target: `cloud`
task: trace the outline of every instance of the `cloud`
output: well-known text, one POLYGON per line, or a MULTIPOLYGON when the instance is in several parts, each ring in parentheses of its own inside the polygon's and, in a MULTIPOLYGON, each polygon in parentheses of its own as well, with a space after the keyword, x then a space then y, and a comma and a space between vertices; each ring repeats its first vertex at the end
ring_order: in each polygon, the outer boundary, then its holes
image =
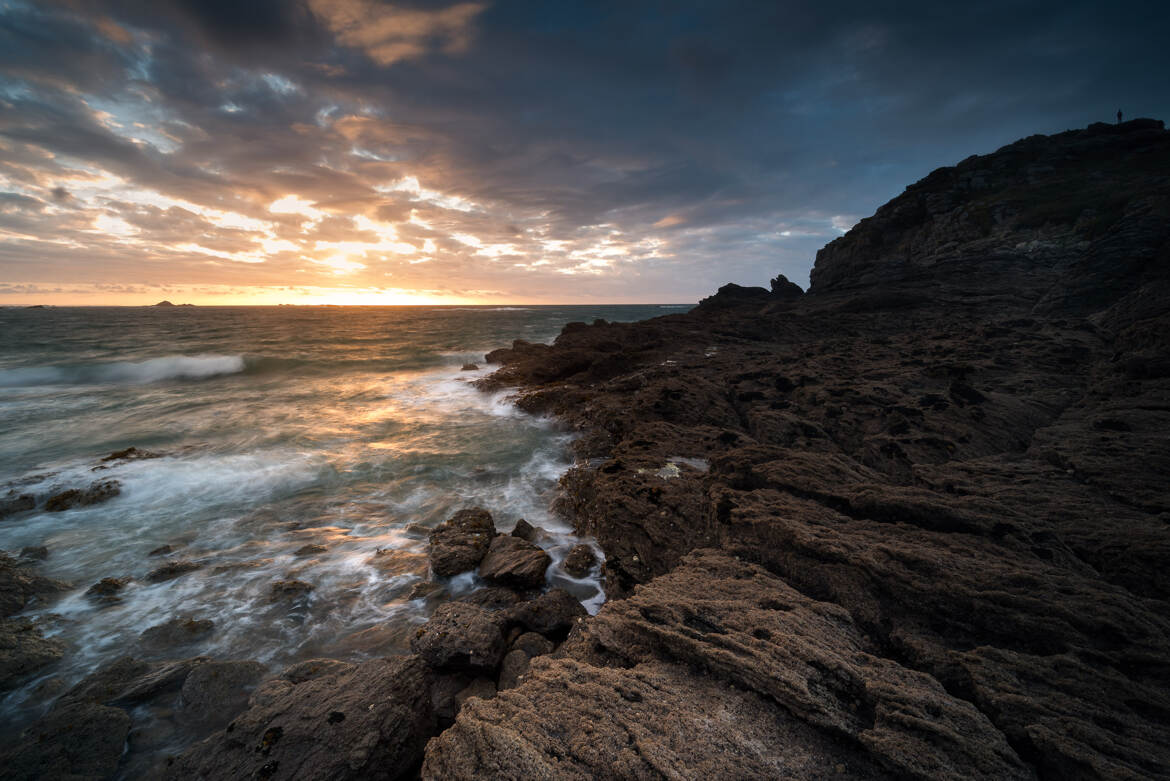
POLYGON ((419 58, 436 49, 450 55, 468 50, 473 36, 473 23, 485 6, 480 3, 466 2, 435 10, 414 9, 382 4, 373 0, 308 0, 311 11, 322 20, 342 45, 362 49, 377 65, 388 66, 400 61, 419 58))

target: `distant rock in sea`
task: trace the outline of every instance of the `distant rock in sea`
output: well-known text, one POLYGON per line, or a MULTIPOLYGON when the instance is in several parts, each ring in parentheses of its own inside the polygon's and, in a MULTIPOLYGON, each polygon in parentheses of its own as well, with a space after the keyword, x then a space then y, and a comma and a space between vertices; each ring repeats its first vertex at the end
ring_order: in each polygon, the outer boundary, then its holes
POLYGON ((176 306, 168 300, 164 300, 154 305, 154 306, 159 307, 171 307, 176 306))

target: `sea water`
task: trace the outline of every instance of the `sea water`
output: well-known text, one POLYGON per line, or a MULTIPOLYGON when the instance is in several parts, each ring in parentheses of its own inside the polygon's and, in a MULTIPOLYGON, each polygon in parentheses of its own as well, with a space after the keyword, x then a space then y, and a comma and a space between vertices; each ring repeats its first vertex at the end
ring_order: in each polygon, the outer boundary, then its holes
MULTIPOLYGON (((483 353, 517 339, 549 342, 570 321, 630 321, 678 311, 655 306, 559 306, 551 307, 193 307, 0 309, 0 497, 10 490, 40 496, 116 479, 122 493, 106 502, 59 512, 31 511, 0 520, 0 548, 14 555, 26 546, 47 546, 49 555, 36 571, 73 584, 73 588, 26 611, 46 633, 67 643, 65 658, 0 702, 0 721, 11 725, 43 707, 44 691, 58 691, 120 655, 142 655, 141 632, 172 618, 210 619, 215 627, 182 653, 259 660, 273 669, 314 656, 356 660, 406 651, 410 634, 433 610, 436 599, 412 598, 413 587, 428 578, 425 531, 463 507, 485 506, 503 532, 522 518, 551 532, 539 542, 554 558, 548 582, 569 589, 594 613, 605 597, 596 577, 572 579, 558 565, 578 539, 549 510, 559 477, 569 467, 569 435, 553 421, 525 415, 509 403, 507 395, 482 393, 470 383, 490 371, 483 353), (148 572, 175 558, 195 562, 200 568, 166 582, 149 582, 148 572), (114 601, 96 601, 84 592, 103 578, 129 578, 114 601), (313 586, 306 595, 274 599, 273 583, 297 579, 313 586), (102 457, 131 446, 157 457, 102 462, 102 457), (165 545, 171 553, 149 555, 165 545)), ((471 574, 445 582, 440 599, 483 585, 471 574)))

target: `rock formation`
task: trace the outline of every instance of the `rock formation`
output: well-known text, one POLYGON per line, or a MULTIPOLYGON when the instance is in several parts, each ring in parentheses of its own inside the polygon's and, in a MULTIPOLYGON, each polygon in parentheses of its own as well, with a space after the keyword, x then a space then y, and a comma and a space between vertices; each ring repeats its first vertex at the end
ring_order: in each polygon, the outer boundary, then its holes
POLYGON ((580 465, 564 477, 561 511, 603 547, 609 600, 598 616, 580 623, 554 659, 535 659, 514 687, 468 705, 426 752, 423 778, 758 777, 762 778, 1170 778, 1170 360, 1170 136, 1158 121, 1137 121, 1027 139, 931 174, 819 252, 807 294, 779 278, 770 289, 726 286, 691 312, 634 324, 573 324, 550 346, 519 342, 488 356, 502 367, 481 383, 487 388, 519 387, 524 409, 558 415, 579 431, 580 465))

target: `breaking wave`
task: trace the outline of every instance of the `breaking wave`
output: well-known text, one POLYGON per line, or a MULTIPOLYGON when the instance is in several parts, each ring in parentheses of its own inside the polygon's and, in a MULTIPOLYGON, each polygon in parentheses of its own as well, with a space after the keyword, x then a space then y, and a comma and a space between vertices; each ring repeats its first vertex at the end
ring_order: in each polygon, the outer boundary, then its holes
POLYGON ((172 379, 196 379, 243 372, 246 365, 242 355, 201 355, 189 356, 177 355, 157 358, 139 362, 118 362, 77 366, 53 366, 0 369, 0 387, 22 387, 52 385, 132 384, 142 384, 172 379))

